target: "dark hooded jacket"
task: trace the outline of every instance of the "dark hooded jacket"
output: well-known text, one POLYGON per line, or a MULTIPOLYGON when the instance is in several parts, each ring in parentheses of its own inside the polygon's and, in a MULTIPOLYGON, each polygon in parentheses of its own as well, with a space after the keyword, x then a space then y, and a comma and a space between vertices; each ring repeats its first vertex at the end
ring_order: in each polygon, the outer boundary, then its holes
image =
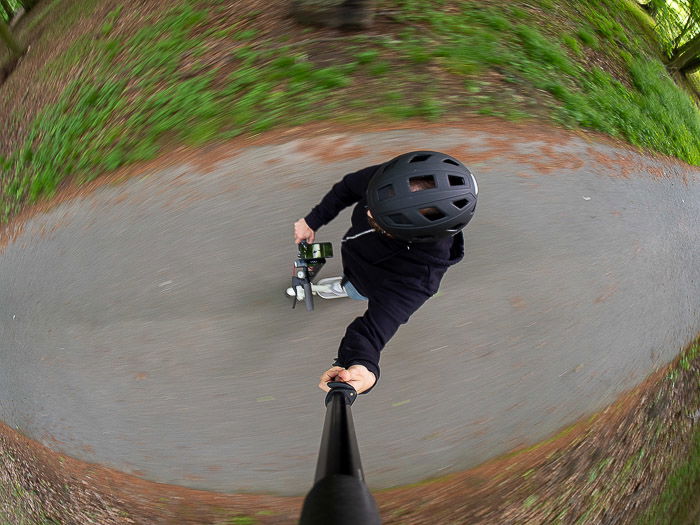
POLYGON ((400 325, 406 323, 411 315, 429 298, 437 292, 441 280, 448 267, 460 261, 464 255, 464 240, 461 232, 453 236, 434 243, 410 243, 389 237, 372 229, 367 220, 366 190, 370 179, 379 166, 374 165, 347 175, 333 187, 305 218, 306 223, 314 231, 327 224, 346 207, 356 204, 352 214, 351 227, 344 236, 341 249, 344 275, 368 301, 368 310, 349 325, 341 342, 336 363, 346 368, 354 364, 364 365, 379 378, 379 360, 381 351, 400 325))

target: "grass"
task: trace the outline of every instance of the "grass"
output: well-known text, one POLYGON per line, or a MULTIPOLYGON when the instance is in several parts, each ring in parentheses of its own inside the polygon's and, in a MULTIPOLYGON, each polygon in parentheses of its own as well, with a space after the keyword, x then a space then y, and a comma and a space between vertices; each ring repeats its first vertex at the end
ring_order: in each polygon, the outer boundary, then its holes
MULTIPOLYGON (((562 125, 597 130, 700 165, 700 116, 691 99, 674 84, 654 55, 654 43, 641 37, 646 21, 635 6, 623 0, 563 3, 546 0, 485 5, 473 1, 419 0, 382 0, 379 9, 391 7, 399 24, 396 32, 381 39, 348 38, 348 45, 333 46, 333 58, 315 59, 313 45, 286 44, 291 38, 267 37, 252 22, 260 13, 242 14, 238 22, 228 26, 217 25, 215 2, 183 0, 164 13, 152 13, 133 30, 123 30, 127 7, 120 6, 105 15, 96 33, 77 39, 63 54, 45 65, 42 76, 57 79, 69 73, 79 75, 65 89, 56 104, 45 107, 30 125, 24 144, 0 160, 2 183, 2 220, 7 220, 26 203, 53 194, 63 179, 75 174, 85 181, 128 164, 155 157, 164 145, 175 142, 195 145, 322 119, 358 120, 422 118, 436 121, 453 115, 457 120, 466 113, 495 116, 516 120, 534 116, 550 119, 562 125), (223 41, 231 51, 226 60, 215 63, 206 60, 211 45, 223 41), (593 55, 611 67, 589 66, 593 55), (556 13, 557 22, 546 19, 556 13)), ((94 12, 97 0, 74 4, 62 17, 60 28, 94 12)))
POLYGON ((578 58, 584 57, 584 53, 582 49, 579 41, 573 36, 569 34, 564 34, 561 39, 563 44, 570 48, 578 58))
POLYGON ((599 43, 597 37, 592 32, 585 28, 581 28, 576 32, 577 36, 583 44, 593 49, 597 49, 599 47, 599 43))
POLYGON ((559 114, 562 122, 567 125, 584 127, 599 130, 614 136, 623 137, 634 145, 649 147, 652 143, 657 150, 685 159, 694 164, 700 163, 700 151, 697 146, 697 138, 700 134, 700 121, 697 110, 687 94, 676 88, 661 66, 652 62, 634 59, 629 66, 630 75, 636 89, 630 90, 608 73, 598 68, 585 73, 574 88, 560 83, 551 84, 545 87, 562 103, 559 114))
MULTIPOLYGON (((192 35, 192 28, 206 20, 207 13, 185 4, 174 9, 160 21, 142 29, 124 43, 108 39, 121 9, 111 12, 101 29, 102 40, 96 43, 103 52, 87 57, 97 75, 89 82, 75 81, 65 90, 57 104, 45 108, 34 121, 24 147, 3 161, 6 196, 16 203, 52 194, 61 180, 73 173, 81 173, 86 180, 126 164, 155 157, 159 149, 159 141, 167 134, 176 140, 196 145, 246 132, 262 132, 272 127, 285 117, 293 118, 296 110, 315 106, 331 91, 347 85, 351 68, 341 64, 318 69, 305 58, 284 52, 261 68, 257 65, 271 55, 243 45, 236 55, 243 65, 227 77, 222 85, 213 87, 215 69, 194 66, 197 72, 192 78, 182 79, 175 75, 181 54, 197 48, 202 40, 192 35), (139 89, 135 95, 128 96, 127 86, 135 81, 139 89), (119 65, 113 60, 118 53, 124 55, 119 65), (35 174, 30 178, 23 175, 31 171, 35 174)), ((52 64, 49 71, 64 68, 87 59, 83 47, 87 42, 77 41, 59 61, 52 64)))
POLYGON ((259 522, 252 517, 246 516, 236 516, 227 520, 226 524, 235 525, 254 525, 259 522))

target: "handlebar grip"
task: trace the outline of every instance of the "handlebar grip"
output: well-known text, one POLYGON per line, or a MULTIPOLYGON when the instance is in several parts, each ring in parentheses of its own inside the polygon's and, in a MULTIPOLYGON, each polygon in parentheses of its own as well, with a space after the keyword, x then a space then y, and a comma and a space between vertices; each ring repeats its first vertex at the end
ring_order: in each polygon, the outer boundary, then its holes
POLYGON ((309 282, 305 282, 303 286, 305 298, 305 303, 307 311, 313 311, 314 309, 311 284, 309 282))

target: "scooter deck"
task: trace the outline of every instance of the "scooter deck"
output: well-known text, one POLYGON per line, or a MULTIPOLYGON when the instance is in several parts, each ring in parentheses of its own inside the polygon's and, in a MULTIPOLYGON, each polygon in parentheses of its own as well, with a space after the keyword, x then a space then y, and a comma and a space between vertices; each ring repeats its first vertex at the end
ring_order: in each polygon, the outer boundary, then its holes
MULTIPOLYGON (((312 294, 325 299, 334 299, 347 297, 347 294, 343 295, 339 295, 332 290, 333 285, 340 282, 343 278, 339 277, 333 277, 319 280, 319 283, 311 283, 312 294)), ((292 287, 287 288, 286 295, 293 298, 296 294, 297 301, 303 301, 305 298, 304 289, 299 285, 296 290, 292 287)))

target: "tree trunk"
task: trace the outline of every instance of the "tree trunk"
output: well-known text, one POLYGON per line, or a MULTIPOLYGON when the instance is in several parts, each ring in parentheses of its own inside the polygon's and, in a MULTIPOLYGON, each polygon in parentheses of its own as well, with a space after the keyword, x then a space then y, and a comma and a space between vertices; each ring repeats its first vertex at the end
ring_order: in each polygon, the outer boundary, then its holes
POLYGON ((686 68, 687 64, 700 55, 700 33, 686 43, 673 53, 667 64, 667 68, 671 70, 682 70, 686 68))
POLYGON ((687 75, 691 74, 700 69, 700 55, 692 59, 687 63, 684 66, 680 71, 684 74, 687 75))
POLYGON ((297 22, 306 25, 322 26, 335 28, 352 29, 365 29, 370 27, 373 21, 375 0, 292 0, 292 15, 297 22))
POLYGON ((14 57, 18 57, 24 54, 27 48, 18 42, 14 37, 8 25, 2 20, 0 20, 0 39, 7 45, 11 52, 14 57))

